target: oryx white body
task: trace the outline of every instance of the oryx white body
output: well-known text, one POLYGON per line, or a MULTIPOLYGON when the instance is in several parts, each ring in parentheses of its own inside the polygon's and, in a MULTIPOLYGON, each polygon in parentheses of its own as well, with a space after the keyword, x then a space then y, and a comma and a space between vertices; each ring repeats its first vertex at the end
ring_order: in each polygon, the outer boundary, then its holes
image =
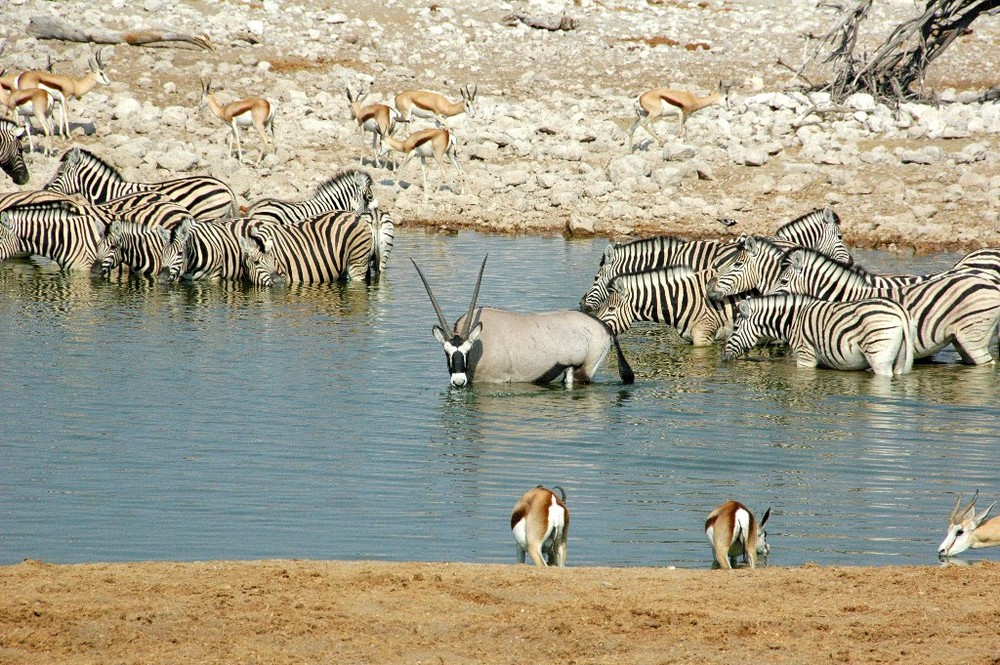
POLYGON ((229 143, 230 154, 235 141, 238 157, 241 163, 243 159, 240 137, 240 129, 254 127, 261 137, 262 147, 257 163, 259 164, 268 148, 273 148, 276 144, 273 127, 273 119, 277 107, 266 99, 255 97, 237 100, 221 106, 210 89, 211 80, 202 80, 202 98, 217 117, 229 125, 231 132, 229 143))
POLYGON ((978 491, 968 506, 961 508, 961 497, 959 496, 950 516, 948 532, 946 537, 939 546, 938 553, 940 557, 949 557, 954 556, 970 548, 975 549, 996 546, 1000 546, 1000 515, 984 522, 996 503, 996 501, 983 511, 978 514, 975 509, 975 504, 978 497, 978 491))
POLYGON ((526 554, 530 557, 536 566, 565 566, 567 557, 567 542, 569 522, 569 512, 565 504, 565 494, 560 487, 554 488, 560 491, 561 497, 540 485, 525 493, 516 503, 511 516, 511 529, 517 546, 518 562, 524 563, 526 554))
MULTIPOLYGON (((397 110, 386 105, 378 103, 361 105, 368 93, 352 95, 349 88, 347 92, 352 118, 358 123, 363 145, 365 138, 365 133, 372 133, 372 149, 376 168, 379 166, 379 151, 382 136, 392 136, 400 116, 397 110)), ((363 157, 359 160, 363 163, 363 157)))
POLYGON ((14 79, 14 87, 19 90, 25 90, 35 88, 43 89, 59 103, 61 108, 60 125, 61 131, 64 136, 69 136, 68 101, 74 98, 80 98, 92 89, 97 84, 110 85, 110 81, 103 68, 102 56, 100 51, 96 51, 89 61, 90 72, 83 77, 78 79, 69 76, 41 70, 31 70, 23 72, 14 79))
POLYGON ((539 313, 521 313, 491 308, 475 308, 486 260, 484 258, 468 312, 456 322, 453 329, 449 326, 427 282, 418 266, 414 263, 434 308, 440 324, 433 327, 433 332, 445 351, 452 386, 459 387, 474 383, 548 383, 561 378, 568 388, 575 382, 586 383, 591 381, 613 344, 618 358, 620 378, 627 384, 634 382, 634 376, 617 342, 604 325, 591 316, 577 310, 569 310, 539 313))
POLYGON ((731 569, 741 553, 751 569, 756 567, 758 556, 767 556, 769 549, 763 527, 769 517, 770 507, 765 513, 759 524, 750 510, 740 502, 730 500, 718 507, 709 514, 705 524, 706 536, 713 549, 714 557, 719 568, 731 569))
POLYGON ((438 188, 443 186, 446 175, 444 157, 447 156, 448 160, 454 165, 460 176, 460 191, 464 191, 464 172, 457 160, 457 145, 454 137, 446 128, 431 128, 415 132, 402 141, 387 135, 382 136, 383 144, 382 151, 387 152, 388 148, 406 154, 406 158, 399 167, 400 171, 415 156, 420 158, 423 186, 424 201, 427 201, 426 162, 427 157, 433 157, 441 169, 441 183, 438 188))
POLYGON ((444 126, 444 119, 465 112, 471 118, 475 117, 476 110, 475 103, 478 87, 471 89, 465 85, 460 91, 463 100, 459 102, 452 102, 439 93, 422 90, 411 90, 400 93, 395 97, 394 103, 400 115, 400 122, 409 122, 413 116, 426 119, 433 119, 438 126, 444 126))
POLYGON ((678 135, 684 138, 686 131, 686 120, 689 115, 718 101, 722 96, 722 83, 719 90, 705 97, 700 97, 690 92, 665 88, 658 88, 647 91, 637 98, 634 106, 637 118, 630 128, 629 133, 630 145, 636 128, 642 127, 659 143, 663 142, 660 136, 653 131, 652 123, 668 115, 676 114, 678 118, 678 135))

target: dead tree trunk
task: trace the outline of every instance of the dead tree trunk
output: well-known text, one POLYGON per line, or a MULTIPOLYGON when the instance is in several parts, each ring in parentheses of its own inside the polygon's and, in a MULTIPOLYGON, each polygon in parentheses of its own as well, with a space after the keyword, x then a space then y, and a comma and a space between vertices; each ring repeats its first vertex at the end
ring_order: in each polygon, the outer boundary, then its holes
POLYGON ((167 42, 183 42, 192 44, 206 50, 215 50, 207 35, 194 36, 182 33, 152 29, 146 29, 123 32, 88 30, 67 25, 50 16, 35 16, 29 20, 28 33, 42 39, 49 39, 75 42, 105 44, 119 44, 124 43, 137 46, 167 42))
POLYGON ((855 53, 860 25, 868 15, 873 0, 862 0, 853 9, 847 12, 838 24, 821 39, 816 55, 823 49, 829 47, 831 51, 823 61, 834 68, 833 79, 812 89, 829 91, 837 102, 856 92, 867 92, 880 99, 895 101, 927 99, 924 84, 927 67, 959 36, 968 31, 977 17, 1000 7, 1000 0, 928 0, 922 14, 899 25, 870 58, 855 53))

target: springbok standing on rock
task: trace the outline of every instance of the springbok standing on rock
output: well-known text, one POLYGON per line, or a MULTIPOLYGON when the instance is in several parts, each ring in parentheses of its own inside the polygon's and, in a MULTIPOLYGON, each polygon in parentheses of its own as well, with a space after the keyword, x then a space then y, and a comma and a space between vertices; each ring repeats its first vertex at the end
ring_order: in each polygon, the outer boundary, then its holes
POLYGON ((756 568, 758 555, 767 556, 770 550, 766 540, 766 533, 763 528, 770 515, 769 507, 758 524, 752 512, 742 503, 730 500, 718 507, 709 514, 705 524, 706 536, 713 549, 715 560, 720 568, 731 569, 739 556, 743 555, 744 563, 748 563, 750 568, 756 568))
POLYGON ((274 104, 263 98, 255 97, 238 100, 224 105, 219 104, 210 88, 211 79, 202 79, 202 98, 208 105, 215 115, 230 126, 231 132, 229 143, 229 151, 231 155, 234 140, 239 160, 243 161, 240 139, 240 128, 255 127, 261 136, 262 146, 257 164, 259 164, 268 148, 276 149, 276 141, 274 136, 273 121, 276 109, 274 104))
POLYGON ((467 84, 460 91, 462 102, 451 102, 441 94, 422 90, 411 90, 400 93, 395 97, 394 102, 400 116, 400 122, 408 123, 413 116, 434 120, 439 127, 445 126, 444 119, 465 112, 470 118, 474 118, 476 113, 476 100, 478 85, 471 90, 467 84))
POLYGON ((938 550, 939 557, 949 557, 954 556, 970 548, 975 549, 1000 545, 1000 515, 984 523, 983 522, 996 504, 996 501, 985 510, 977 514, 975 507, 978 496, 978 489, 971 502, 966 507, 961 508, 961 495, 957 500, 949 519, 948 533, 938 550))
POLYGON ((683 138, 686 133, 686 120, 689 115, 719 101, 729 89, 721 81, 718 90, 707 96, 700 97, 689 92, 665 88, 658 88, 647 91, 638 97, 635 103, 636 120, 629 129, 629 141, 631 146, 635 130, 641 126, 659 143, 663 143, 661 137, 655 133, 652 126, 653 122, 667 115, 674 114, 678 115, 678 135, 683 138))
POLYGON ((452 331, 418 265, 411 259, 425 287, 440 324, 433 327, 433 333, 445 351, 452 386, 461 387, 474 382, 489 383, 531 382, 545 385, 561 377, 567 387, 591 381, 613 344, 618 360, 620 377, 625 384, 631 384, 635 377, 616 339, 601 322, 583 312, 572 310, 525 314, 490 308, 475 309, 486 261, 484 257, 467 314, 457 320, 452 331))
POLYGON ((535 565, 540 567, 553 566, 565 566, 567 557, 567 542, 569 522, 569 512, 565 504, 566 495, 563 489, 557 486, 552 488, 559 491, 561 498, 540 484, 524 494, 515 505, 511 517, 511 529, 517 546, 519 563, 524 563, 526 553, 530 556, 535 565))
POLYGON ((23 72, 14 79, 14 87, 19 90, 26 90, 34 88, 43 89, 59 103, 61 108, 60 126, 61 132, 64 136, 69 136, 70 132, 68 113, 68 100, 75 98, 80 98, 92 89, 97 84, 110 85, 110 81, 104 69, 103 63, 102 52, 98 49, 89 60, 90 73, 79 79, 42 70, 31 70, 23 72))
POLYGON ((12 111, 15 115, 15 120, 19 117, 21 118, 28 137, 30 150, 34 152, 32 133, 31 116, 37 120, 47 138, 52 135, 51 119, 54 103, 54 97, 42 88, 8 91, 0 86, 0 103, 12 111))
MULTIPOLYGON (((394 131, 399 118, 398 111, 384 104, 377 103, 361 106, 368 93, 358 92, 354 97, 348 87, 347 94, 352 118, 358 123, 363 145, 365 132, 372 134, 372 149, 376 168, 379 167, 380 145, 382 136, 390 136, 394 131)), ((363 163, 363 157, 359 160, 363 163)))
POLYGON ((445 128, 431 128, 416 132, 401 141, 388 135, 382 135, 382 150, 384 154, 390 149, 407 154, 398 170, 402 170, 415 155, 420 158, 423 186, 423 196, 425 203, 428 199, 426 176, 426 158, 433 157, 441 167, 441 181, 437 189, 444 185, 446 175, 444 159, 445 155, 458 171, 460 179, 460 192, 464 194, 464 184, 465 176, 464 171, 457 160, 457 146, 454 136, 445 128))

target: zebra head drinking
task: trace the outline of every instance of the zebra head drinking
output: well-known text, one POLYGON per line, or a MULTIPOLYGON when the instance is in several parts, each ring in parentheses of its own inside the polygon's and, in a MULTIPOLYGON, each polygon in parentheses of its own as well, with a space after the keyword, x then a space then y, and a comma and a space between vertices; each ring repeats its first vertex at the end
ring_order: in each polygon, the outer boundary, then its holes
POLYGON ((725 346, 724 359, 731 360, 744 354, 764 339, 779 339, 788 343, 800 367, 826 367, 843 370, 856 370, 870 368, 878 375, 887 376, 910 373, 914 357, 911 320, 904 308, 892 300, 877 298, 847 302, 833 302, 817 300, 807 296, 781 294, 742 300, 739 304, 734 329, 725 346))
POLYGON ((4 119, 0 119, 0 168, 18 185, 23 185, 27 183, 30 176, 23 157, 23 145, 21 140, 25 131, 23 127, 19 127, 14 123, 4 119))
POLYGON ((467 313, 458 319, 453 329, 448 323, 426 279, 416 262, 411 259, 430 299, 440 325, 433 326, 433 333, 444 349, 452 387, 461 387, 474 383, 496 383, 527 382, 545 384, 561 378, 568 388, 575 382, 586 383, 592 380, 612 345, 616 350, 621 380, 628 385, 634 381, 634 375, 617 341, 604 324, 587 314, 573 310, 526 314, 491 308, 475 308, 486 262, 484 257, 467 313))
POLYGON ((162 226, 149 226, 130 222, 114 221, 110 225, 106 234, 98 243, 95 261, 100 266, 100 274, 104 277, 110 277, 113 271, 123 265, 128 266, 130 275, 154 278, 161 272, 164 247, 171 241, 171 230, 162 226))

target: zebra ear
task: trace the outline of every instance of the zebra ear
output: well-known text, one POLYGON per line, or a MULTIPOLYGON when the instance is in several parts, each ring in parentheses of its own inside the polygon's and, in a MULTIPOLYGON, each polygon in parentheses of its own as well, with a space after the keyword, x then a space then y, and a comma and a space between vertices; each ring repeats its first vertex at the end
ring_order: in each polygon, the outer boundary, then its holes
POLYGON ((747 235, 744 240, 744 246, 747 251, 752 255, 756 255, 759 249, 759 245, 756 239, 751 235, 747 235))
POLYGON ((238 243, 242 253, 246 254, 251 252, 258 251, 258 247, 256 243, 249 238, 245 236, 239 236, 238 243))
POLYGON ((161 226, 155 226, 156 232, 165 243, 169 243, 171 239, 171 235, 170 230, 165 228, 161 226))
POLYGON ((609 243, 606 247, 603 254, 603 261, 605 262, 610 261, 613 257, 615 250, 615 244, 609 243))
POLYGON ((0 226, 2 226, 8 231, 13 232, 12 221, 9 213, 5 212, 0 212, 0 226))
POLYGON ((750 304, 749 302, 750 298, 746 298, 738 303, 738 310, 740 315, 747 318, 750 314, 750 304))
POLYGON ((186 244, 195 225, 195 222, 193 218, 187 218, 181 222, 178 226, 173 229, 171 242, 179 242, 183 244, 186 244))
POLYGON ((789 263, 792 268, 797 271, 801 270, 804 265, 804 260, 805 260, 803 252, 800 250, 796 250, 791 254, 789 263))
POLYGON ((106 235, 120 235, 122 232, 122 223, 118 220, 114 220, 107 228, 106 235))

